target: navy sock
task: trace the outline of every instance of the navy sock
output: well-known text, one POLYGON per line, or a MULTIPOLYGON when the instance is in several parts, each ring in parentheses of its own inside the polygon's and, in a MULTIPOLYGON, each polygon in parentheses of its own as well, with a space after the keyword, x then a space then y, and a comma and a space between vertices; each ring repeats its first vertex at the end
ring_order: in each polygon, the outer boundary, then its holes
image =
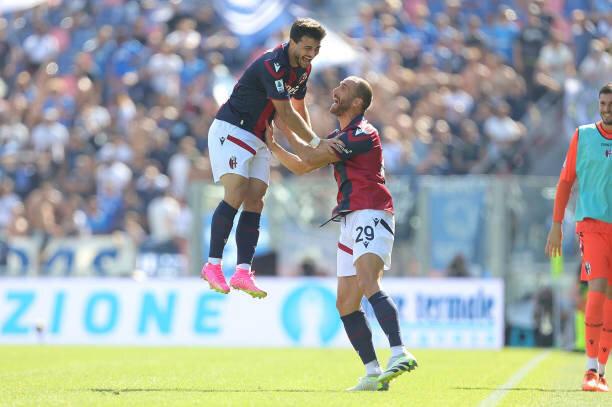
POLYGON ((255 249, 257 245, 259 236, 259 229, 261 214, 254 212, 242 211, 238 223, 236 233, 237 255, 237 264, 251 264, 254 256, 255 249))
POLYGON ((364 311, 359 310, 341 317, 347 335, 352 345, 359 355, 364 365, 376 359, 376 356, 372 340, 372 332, 363 312, 364 311))
POLYGON ((210 240, 209 257, 214 258, 222 258, 224 248, 233 225, 233 223, 237 210, 224 201, 221 201, 214 213, 211 224, 211 233, 210 240))
POLYGON ((391 347, 403 345, 400 333, 398 311, 392 299, 386 295, 382 290, 370 296, 368 300, 372 306, 376 317, 381 327, 388 339, 391 347))

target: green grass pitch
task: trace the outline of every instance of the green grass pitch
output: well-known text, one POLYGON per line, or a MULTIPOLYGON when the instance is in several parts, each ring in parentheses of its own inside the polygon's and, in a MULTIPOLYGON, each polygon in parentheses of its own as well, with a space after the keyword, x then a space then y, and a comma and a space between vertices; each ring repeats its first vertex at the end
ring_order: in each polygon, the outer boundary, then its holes
MULTIPOLYGON (((348 393, 342 390, 356 382, 363 369, 356 355, 349 349, 271 349, 130 347, 52 346, 0 346, 0 406, 113 406, 310 406, 476 406, 483 405, 516 406, 593 406, 612 405, 612 393, 584 393, 579 390, 585 357, 580 353, 551 352, 520 380, 502 392, 498 390, 544 350, 507 349, 494 351, 415 350, 420 366, 415 372, 405 374, 392 382, 390 392, 348 393)), ((379 351, 379 359, 386 363, 388 351, 379 351)))

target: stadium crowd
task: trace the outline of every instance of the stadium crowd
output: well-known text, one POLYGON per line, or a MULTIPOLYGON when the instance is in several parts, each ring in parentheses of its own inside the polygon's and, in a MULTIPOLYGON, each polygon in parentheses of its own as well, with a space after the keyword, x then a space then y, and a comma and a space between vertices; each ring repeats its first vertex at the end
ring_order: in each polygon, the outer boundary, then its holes
MULTIPOLYGON (((289 37, 283 32, 258 47, 244 47, 239 38, 230 32, 213 7, 192 1, 118 0, 65 0, 24 12, 0 15, 0 235, 76 236, 126 231, 139 246, 162 247, 168 244, 185 251, 192 215, 186 203, 187 186, 192 180, 211 180, 207 151, 207 131, 220 103, 224 101, 245 63, 267 48, 289 37)), ((529 142, 523 119, 541 98, 562 99, 567 78, 600 85, 612 77, 612 7, 607 0, 509 0, 503 1, 445 0, 365 1, 339 34, 358 51, 359 59, 350 65, 315 69, 308 85, 307 103, 316 133, 325 135, 337 126, 328 111, 331 90, 344 75, 354 73, 366 77, 374 86, 375 101, 368 118, 382 131, 387 174, 495 174, 528 173, 529 165, 524 149, 529 142)), ((328 7, 324 1, 304 0, 299 5, 312 10, 328 7)), ((290 175, 275 167, 273 179, 290 175)))

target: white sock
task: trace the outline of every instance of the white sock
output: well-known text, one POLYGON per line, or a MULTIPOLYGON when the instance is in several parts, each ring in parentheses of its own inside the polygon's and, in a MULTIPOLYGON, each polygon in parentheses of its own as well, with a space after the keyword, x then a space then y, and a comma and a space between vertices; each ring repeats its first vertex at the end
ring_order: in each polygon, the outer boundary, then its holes
POLYGON ((365 365, 366 371, 366 375, 370 376, 373 375, 379 375, 382 373, 379 364, 377 360, 373 360, 365 365))
POLYGON ((393 357, 401 356, 405 354, 405 350, 403 345, 398 345, 400 346, 395 346, 391 347, 392 358, 393 357))
POLYGON ((597 358, 591 358, 587 357, 586 370, 597 370, 598 368, 598 363, 597 358))
POLYGON ((242 263, 244 264, 239 264, 238 263, 237 268, 245 270, 250 271, 251 267, 251 265, 250 264, 246 264, 242 263))
POLYGON ((606 365, 604 364, 599 363, 598 366, 598 374, 602 376, 606 375, 605 374, 605 369, 606 365))
POLYGON ((207 262, 213 265, 220 265, 222 260, 219 258, 213 258, 209 257, 207 262))

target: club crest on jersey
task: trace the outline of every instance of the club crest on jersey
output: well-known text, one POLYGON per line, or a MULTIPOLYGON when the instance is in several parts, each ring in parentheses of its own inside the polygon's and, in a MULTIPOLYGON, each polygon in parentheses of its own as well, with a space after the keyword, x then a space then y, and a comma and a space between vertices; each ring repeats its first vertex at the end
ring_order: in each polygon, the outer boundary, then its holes
POLYGON ((591 266, 589 262, 585 262, 584 266, 585 268, 585 273, 588 275, 592 274, 591 273, 591 266))
POLYGON ((235 169, 237 165, 237 160, 236 156, 231 156, 229 160, 229 165, 231 169, 235 169))
POLYGON ((272 65, 274 65, 274 69, 276 73, 277 72, 279 71, 281 67, 279 63, 277 62, 276 62, 272 65))
POLYGON ((284 83, 282 79, 278 80, 276 80, 275 83, 276 88, 279 93, 283 92, 285 88, 284 83))

